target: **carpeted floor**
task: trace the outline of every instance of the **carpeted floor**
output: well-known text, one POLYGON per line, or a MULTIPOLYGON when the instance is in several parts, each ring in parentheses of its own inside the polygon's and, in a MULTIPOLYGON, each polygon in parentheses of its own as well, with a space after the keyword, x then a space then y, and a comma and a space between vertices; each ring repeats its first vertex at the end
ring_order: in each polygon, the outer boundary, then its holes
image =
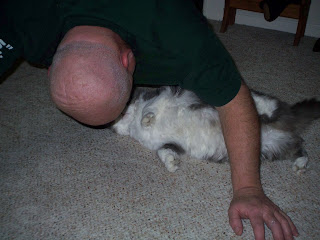
MULTIPOLYGON (((0 85, 0 239, 185 239, 253 239, 252 229, 248 221, 244 221, 245 230, 242 237, 235 236, 228 224, 227 210, 231 199, 231 189, 229 165, 201 162, 185 157, 180 170, 173 174, 168 172, 154 153, 141 147, 138 143, 127 137, 119 136, 107 129, 94 129, 85 127, 70 119, 55 108, 49 99, 47 75, 46 70, 34 68, 24 63, 0 85)), ((316 38, 305 37, 298 47, 293 47, 293 34, 242 26, 234 25, 224 34, 218 34, 225 45, 232 55, 249 87, 271 94, 291 103, 310 97, 320 97, 320 53, 311 52, 316 38)), ((275 202, 292 218, 301 234, 298 239, 315 240, 320 237, 320 163, 320 121, 318 120, 304 133, 305 145, 310 157, 310 170, 300 177, 293 173, 290 161, 269 162, 262 164, 261 171, 265 192, 275 202)), ((219 31, 220 22, 213 22, 214 28, 219 31)), ((270 231, 266 230, 266 238, 271 239, 270 231)))

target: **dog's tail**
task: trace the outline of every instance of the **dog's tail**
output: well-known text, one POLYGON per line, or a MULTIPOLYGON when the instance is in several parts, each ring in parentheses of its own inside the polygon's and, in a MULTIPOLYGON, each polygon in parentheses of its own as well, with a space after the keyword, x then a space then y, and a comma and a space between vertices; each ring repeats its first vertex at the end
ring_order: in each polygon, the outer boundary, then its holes
POLYGON ((311 124, 311 122, 319 118, 320 118, 320 102, 313 98, 313 99, 301 101, 291 106, 291 112, 294 118, 295 132, 300 132, 304 130, 307 126, 311 124))

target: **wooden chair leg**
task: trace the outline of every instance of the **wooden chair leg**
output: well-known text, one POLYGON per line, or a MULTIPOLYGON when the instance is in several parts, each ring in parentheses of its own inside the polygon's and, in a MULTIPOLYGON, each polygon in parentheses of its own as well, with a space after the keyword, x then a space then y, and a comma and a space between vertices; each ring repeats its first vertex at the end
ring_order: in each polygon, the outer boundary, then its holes
POLYGON ((304 15, 306 14, 305 12, 306 6, 303 4, 301 4, 299 14, 299 16, 297 28, 294 40, 293 46, 298 46, 300 40, 304 35, 306 24, 306 18, 308 18, 304 15))
POLYGON ((299 19, 299 20, 296 33, 295 36, 293 46, 298 46, 299 42, 300 42, 300 38, 303 36, 301 36, 302 34, 303 26, 302 26, 303 24, 301 19, 299 19))
POLYGON ((299 19, 296 33, 293 46, 297 46, 298 45, 301 38, 304 37, 306 27, 308 16, 310 6, 311 2, 310 0, 302 0, 300 7, 299 15, 299 19))
POLYGON ((220 30, 221 34, 222 33, 226 32, 227 28, 228 28, 229 20, 230 6, 229 8, 230 4, 230 0, 225 0, 224 14, 223 19, 220 30))
POLYGON ((304 37, 305 33, 306 26, 307 22, 307 17, 306 15, 303 19, 301 33, 301 37, 304 37))
POLYGON ((236 9, 237 8, 230 8, 229 15, 229 25, 233 25, 235 23, 236 9))
POLYGON ((305 3, 305 5, 303 9, 305 10, 303 10, 304 22, 302 32, 302 37, 304 36, 307 22, 309 11, 311 2, 309 1, 311 0, 306 0, 305 3))

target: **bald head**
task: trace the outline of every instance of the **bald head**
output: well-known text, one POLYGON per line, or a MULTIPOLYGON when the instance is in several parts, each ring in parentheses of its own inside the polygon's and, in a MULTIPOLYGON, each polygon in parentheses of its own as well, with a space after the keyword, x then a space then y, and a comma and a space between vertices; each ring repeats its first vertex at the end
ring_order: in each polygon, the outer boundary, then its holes
POLYGON ((52 99, 58 107, 60 109, 75 119, 83 123, 90 125, 101 125, 113 121, 121 112, 124 108, 129 97, 132 85, 132 74, 125 67, 122 62, 120 52, 113 48, 101 43, 86 41, 73 41, 59 47, 55 55, 51 66, 49 75, 52 99))

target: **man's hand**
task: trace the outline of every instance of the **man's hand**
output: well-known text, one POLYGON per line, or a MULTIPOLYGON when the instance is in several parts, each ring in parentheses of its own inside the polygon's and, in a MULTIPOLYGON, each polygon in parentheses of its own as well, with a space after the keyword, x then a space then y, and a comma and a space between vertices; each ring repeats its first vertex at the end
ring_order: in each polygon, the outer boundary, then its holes
POLYGON ((237 235, 241 235, 243 231, 243 227, 241 219, 249 219, 253 228, 254 234, 256 240, 265 240, 264 234, 265 236, 264 222, 272 232, 274 240, 292 240, 294 236, 298 236, 299 234, 295 226, 289 217, 277 206, 263 193, 262 189, 258 188, 244 188, 236 191, 234 193, 233 199, 230 205, 229 212, 229 223, 233 230, 237 235))

